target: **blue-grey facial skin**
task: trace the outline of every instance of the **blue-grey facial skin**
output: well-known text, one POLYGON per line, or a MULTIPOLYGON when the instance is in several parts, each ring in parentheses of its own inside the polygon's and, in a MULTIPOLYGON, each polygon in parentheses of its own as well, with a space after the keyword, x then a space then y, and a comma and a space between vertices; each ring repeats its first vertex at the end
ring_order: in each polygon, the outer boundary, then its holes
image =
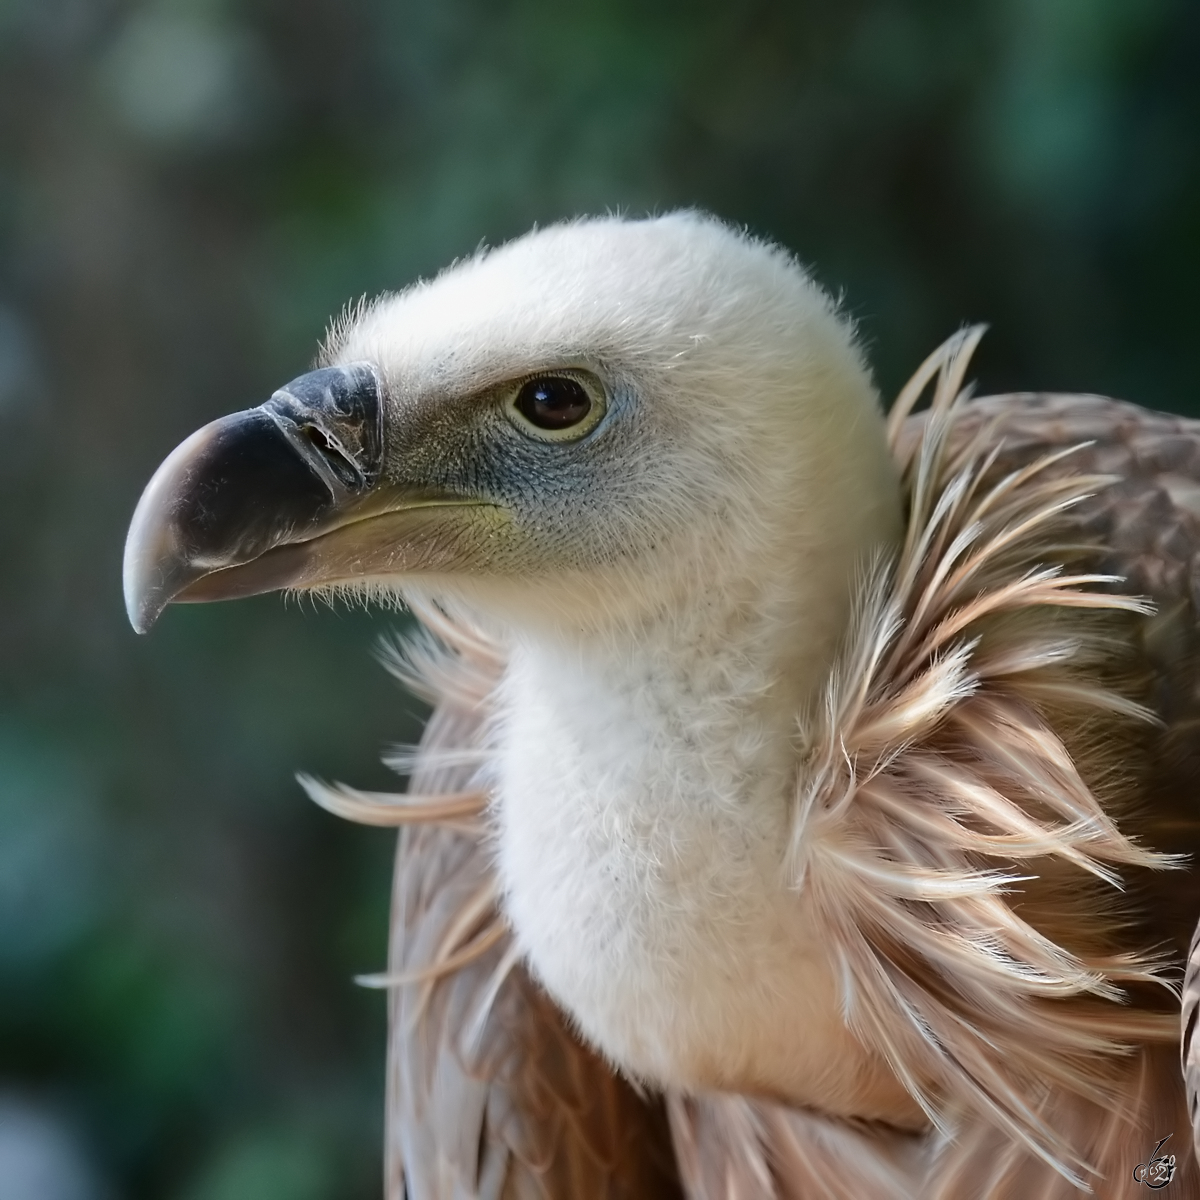
MULTIPOLYGON (((637 482, 645 476, 637 449, 643 413, 630 376, 599 364, 569 359, 536 368, 527 375, 466 396, 448 392, 390 399, 385 430, 385 479, 416 481, 436 492, 459 494, 500 509, 507 520, 492 529, 488 544, 477 544, 470 567, 478 571, 540 571, 600 566, 635 550, 633 535, 655 498, 642 493, 637 482), (579 437, 544 438, 522 426, 505 404, 523 378, 558 372, 586 372, 604 396, 605 412, 598 422, 579 437)), ((481 512, 465 519, 484 519, 481 512)))

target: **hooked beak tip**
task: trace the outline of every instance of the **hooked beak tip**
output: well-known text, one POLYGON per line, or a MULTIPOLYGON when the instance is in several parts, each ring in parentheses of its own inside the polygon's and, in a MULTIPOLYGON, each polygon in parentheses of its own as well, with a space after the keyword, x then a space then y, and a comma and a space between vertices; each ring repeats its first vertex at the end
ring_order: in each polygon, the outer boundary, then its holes
POLYGON ((126 538, 123 561, 123 591, 127 616, 134 631, 139 634, 147 633, 171 597, 164 594, 164 566, 178 557, 169 553, 171 496, 181 474, 181 468, 194 454, 208 432, 206 427, 190 435, 160 465, 140 496, 126 538))
POLYGON ((123 563, 123 590, 127 616, 134 631, 139 634, 147 633, 173 596, 188 581, 171 579, 186 562, 186 557, 177 552, 171 519, 175 492, 188 464, 208 438, 208 426, 190 436, 162 463, 139 498, 126 539, 123 563))
POLYGON ((142 581, 126 568, 124 579, 124 594, 126 613, 133 631, 139 635, 147 634, 161 614, 167 602, 154 595, 152 591, 143 586, 142 581))

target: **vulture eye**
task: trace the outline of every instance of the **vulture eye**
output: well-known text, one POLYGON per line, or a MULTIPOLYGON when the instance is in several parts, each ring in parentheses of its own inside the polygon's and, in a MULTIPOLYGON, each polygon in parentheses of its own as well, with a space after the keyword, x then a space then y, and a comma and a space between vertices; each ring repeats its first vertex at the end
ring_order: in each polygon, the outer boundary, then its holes
POLYGON ((594 428, 604 414, 606 408, 603 391, 599 381, 583 372, 572 371, 531 377, 521 382, 510 397, 508 407, 516 423, 526 432, 543 440, 575 440, 594 428))

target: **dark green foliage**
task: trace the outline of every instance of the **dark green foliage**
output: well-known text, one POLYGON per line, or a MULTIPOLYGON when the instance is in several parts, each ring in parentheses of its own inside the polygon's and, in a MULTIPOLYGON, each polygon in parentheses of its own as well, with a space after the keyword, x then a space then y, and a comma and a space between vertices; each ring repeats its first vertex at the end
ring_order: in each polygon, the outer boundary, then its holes
POLYGON ((416 736, 415 708, 371 661, 371 642, 398 618, 284 606, 277 598, 169 612, 147 640, 126 627, 118 585, 123 532, 140 489, 165 452, 201 422, 259 401, 308 365, 327 317, 360 294, 398 286, 476 247, 572 213, 700 205, 792 246, 859 316, 886 394, 962 320, 993 323, 979 362, 982 387, 1099 390, 1157 407, 1200 413, 1193 368, 1200 248, 1200 8, 1183 0, 822 1, 818 3, 511 0, 0 0, 0 604, 0 1086, 63 1113, 117 1196, 190 1200, 346 1200, 377 1195, 385 1006, 349 978, 383 964, 391 835, 344 825, 310 807, 291 780, 294 769, 386 788, 379 747, 416 736))

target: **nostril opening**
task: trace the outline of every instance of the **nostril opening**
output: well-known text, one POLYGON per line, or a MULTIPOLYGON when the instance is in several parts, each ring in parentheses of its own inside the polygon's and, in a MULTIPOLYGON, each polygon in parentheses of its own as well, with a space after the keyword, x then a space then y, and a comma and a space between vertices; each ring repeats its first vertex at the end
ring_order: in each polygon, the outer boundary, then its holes
POLYGON ((329 467, 345 486, 350 487, 360 486, 362 482, 362 473, 357 464, 337 440, 318 426, 307 424, 301 427, 301 431, 315 451, 323 458, 329 467))
POLYGON ((314 426, 304 426, 304 433, 317 449, 325 454, 336 452, 334 443, 324 431, 314 426))

